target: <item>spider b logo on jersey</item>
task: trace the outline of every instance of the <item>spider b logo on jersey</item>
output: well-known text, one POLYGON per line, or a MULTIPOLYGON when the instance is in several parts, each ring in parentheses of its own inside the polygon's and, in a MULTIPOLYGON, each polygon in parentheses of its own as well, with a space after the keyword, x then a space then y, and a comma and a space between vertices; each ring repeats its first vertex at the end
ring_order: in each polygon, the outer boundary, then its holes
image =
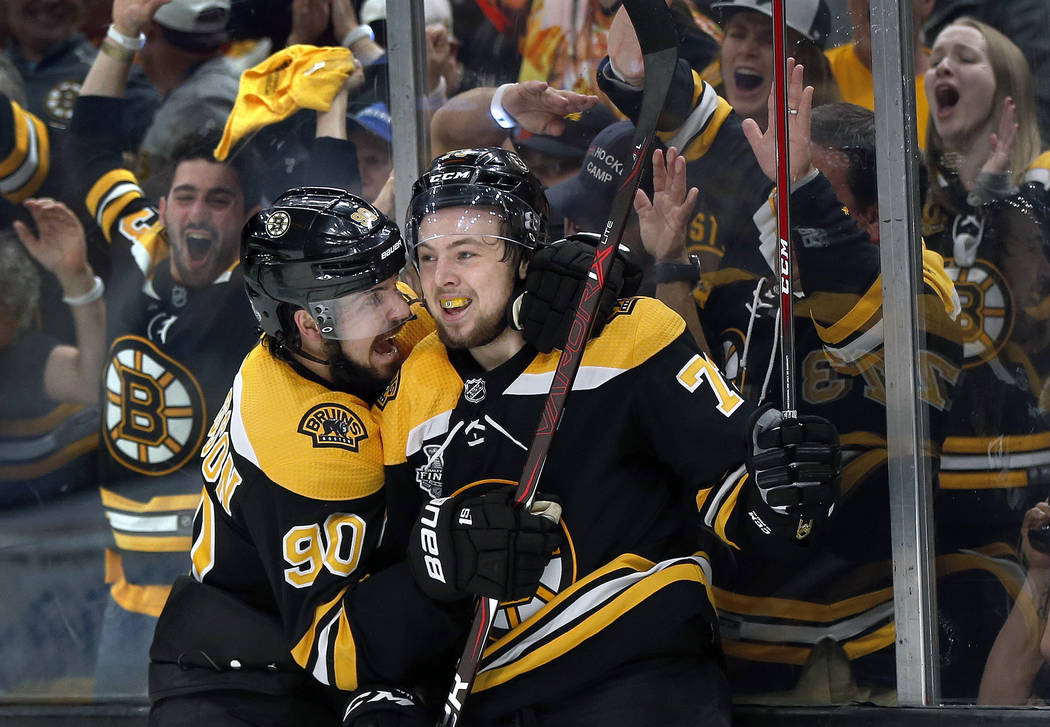
POLYGON ((197 451, 203 438, 206 410, 204 399, 199 383, 187 369, 146 340, 135 336, 123 336, 114 341, 110 350, 110 358, 104 373, 106 396, 104 415, 104 441, 111 456, 125 468, 150 476, 166 475, 184 466, 197 451))

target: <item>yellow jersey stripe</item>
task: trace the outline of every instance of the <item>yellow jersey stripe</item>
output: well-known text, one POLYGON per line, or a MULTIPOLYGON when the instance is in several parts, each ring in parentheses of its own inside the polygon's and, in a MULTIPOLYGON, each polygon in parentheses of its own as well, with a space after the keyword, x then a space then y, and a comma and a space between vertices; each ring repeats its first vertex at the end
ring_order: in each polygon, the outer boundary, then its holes
MULTIPOLYGON (((500 685, 522 674, 537 668, 568 652, 599 632, 632 609, 645 601, 662 588, 683 581, 694 581, 707 585, 701 567, 694 563, 680 563, 669 567, 640 580, 586 618, 576 622, 571 629, 504 667, 483 672, 477 676, 472 692, 479 692, 500 685)), ((485 651, 491 653, 495 645, 485 651)))
POLYGON ((155 496, 145 503, 126 498, 110 490, 100 487, 102 503, 104 507, 131 512, 154 512, 180 510, 196 510, 200 500, 200 495, 155 496))
POLYGON ((804 601, 771 597, 755 597, 725 591, 717 587, 712 588, 720 610, 751 616, 805 621, 813 623, 830 623, 863 613, 892 599, 893 592, 891 587, 856 596, 831 604, 820 604, 804 601))
POLYGON ((26 114, 17 103, 12 101, 11 106, 13 114, 14 128, 14 144, 11 152, 0 164, 0 177, 5 177, 11 174, 19 168, 28 156, 28 142, 29 132, 26 114))

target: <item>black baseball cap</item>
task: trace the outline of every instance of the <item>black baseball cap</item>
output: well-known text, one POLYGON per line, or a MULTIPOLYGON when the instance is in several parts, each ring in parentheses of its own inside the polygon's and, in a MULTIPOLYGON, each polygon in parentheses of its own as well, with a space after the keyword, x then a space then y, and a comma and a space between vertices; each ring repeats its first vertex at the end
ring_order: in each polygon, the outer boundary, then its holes
POLYGON ((620 121, 604 128, 594 139, 587 151, 579 172, 572 177, 546 190, 553 218, 560 217, 571 221, 580 231, 600 231, 605 226, 616 190, 624 176, 630 171, 633 158, 633 139, 635 128, 631 121, 620 121))

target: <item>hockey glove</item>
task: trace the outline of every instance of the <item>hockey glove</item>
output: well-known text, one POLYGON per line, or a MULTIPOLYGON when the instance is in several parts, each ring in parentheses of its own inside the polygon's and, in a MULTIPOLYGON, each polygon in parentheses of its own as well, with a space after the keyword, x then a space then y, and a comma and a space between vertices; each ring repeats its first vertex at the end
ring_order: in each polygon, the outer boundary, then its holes
POLYGON ((561 508, 557 502, 534 501, 531 512, 515 508, 512 503, 514 487, 506 486, 480 494, 469 491, 450 498, 435 499, 425 505, 413 529, 408 550, 408 560, 417 583, 428 596, 436 600, 449 601, 473 595, 504 600, 516 600, 533 595, 552 554, 560 545, 562 537, 559 523, 561 508))
MULTIPOLYGON (((522 332, 526 341, 545 354, 563 346, 569 334, 579 301, 583 293, 599 236, 592 233, 578 233, 537 250, 529 264, 524 293, 511 302, 510 320, 513 327, 522 332)), ((597 306, 591 337, 598 337, 615 308, 618 299, 636 295, 642 279, 642 270, 628 249, 621 244, 616 253, 597 306)))
POLYGON ((841 454, 837 431, 831 423, 821 417, 804 415, 790 420, 774 408, 767 406, 754 411, 750 418, 751 444, 745 463, 762 501, 772 512, 791 520, 790 527, 796 540, 804 540, 810 533, 815 522, 828 518, 838 495, 841 476, 841 454))
POLYGON ((342 722, 342 727, 432 727, 435 721, 409 691, 397 688, 388 689, 361 689, 351 695, 342 722))

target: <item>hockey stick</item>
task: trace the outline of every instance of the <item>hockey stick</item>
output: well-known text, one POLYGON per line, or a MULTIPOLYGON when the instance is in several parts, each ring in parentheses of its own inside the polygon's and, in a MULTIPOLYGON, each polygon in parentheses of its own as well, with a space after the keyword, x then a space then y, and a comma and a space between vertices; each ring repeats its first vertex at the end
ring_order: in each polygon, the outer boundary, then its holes
MULTIPOLYGON (((594 254, 585 287, 557 366, 514 498, 516 507, 529 507, 534 499, 542 470, 580 364, 601 293, 622 235, 644 165, 648 161, 658 118, 667 95, 678 58, 677 39, 671 14, 663 0, 622 0, 634 28, 643 54, 645 81, 640 112, 633 139, 634 151, 632 168, 616 190, 608 220, 594 254)), ((477 669, 498 608, 498 600, 485 598, 480 601, 444 707, 444 714, 438 727, 453 727, 457 724, 477 673, 477 669)))
POLYGON ((782 377, 782 410, 786 418, 797 417, 794 373, 794 349, 792 255, 790 236, 790 216, 789 212, 790 184, 788 142, 788 96, 787 55, 785 47, 786 18, 785 13, 785 0, 773 0, 773 37, 774 79, 773 88, 775 107, 774 119, 769 120, 775 124, 775 157, 777 169, 776 191, 780 308, 780 354, 782 377))

